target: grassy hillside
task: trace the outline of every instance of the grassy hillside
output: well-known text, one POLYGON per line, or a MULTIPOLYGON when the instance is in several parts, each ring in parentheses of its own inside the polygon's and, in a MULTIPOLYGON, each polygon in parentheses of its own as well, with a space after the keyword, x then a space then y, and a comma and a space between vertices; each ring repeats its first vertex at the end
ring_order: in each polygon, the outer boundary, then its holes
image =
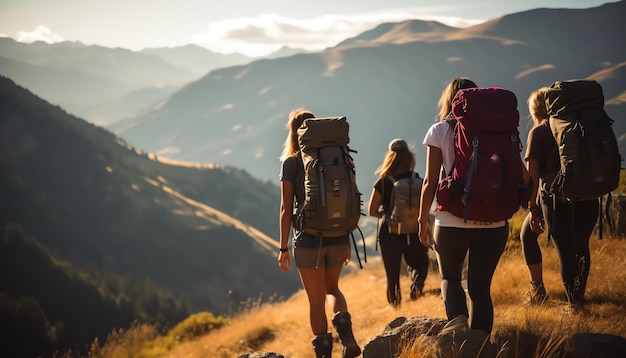
MULTIPOLYGON (((492 289, 495 314, 495 323, 492 338, 500 350, 499 357, 535 357, 544 356, 559 357, 560 355, 548 355, 555 347, 562 346, 572 334, 583 332, 606 333, 626 337, 626 266, 626 238, 606 237, 600 241, 595 235, 591 241, 592 264, 587 291, 588 304, 584 313, 577 315, 564 315, 565 297, 559 274, 559 265, 555 249, 542 234, 540 241, 544 256, 544 278, 549 297, 547 305, 540 307, 526 305, 524 301, 529 279, 518 239, 511 239, 495 273, 492 289)), ((214 329, 174 344, 167 340, 167 331, 161 336, 147 325, 131 327, 115 334, 96 353, 95 357, 111 357, 113 352, 141 357, 234 357, 250 351, 276 352, 292 357, 312 357, 306 294, 301 290, 286 301, 261 304, 253 300, 244 302, 239 313, 226 319, 226 325, 215 324, 214 329)), ((402 307, 394 310, 385 300, 385 276, 381 261, 370 261, 363 270, 344 275, 340 283, 353 317, 355 336, 362 345, 378 333, 394 318, 402 316, 409 317, 421 315, 445 318, 445 311, 440 295, 438 274, 432 269, 426 282, 425 295, 417 300, 403 302, 402 307)), ((417 344, 403 348, 401 358, 420 357, 427 348, 417 344)), ((408 277, 403 277, 401 283, 403 290, 408 292, 408 277)), ((525 213, 521 212, 513 220, 518 226, 525 213)), ((335 344, 333 355, 340 356, 340 344, 335 344)))
POLYGON ((128 326, 133 320, 162 326, 175 324, 191 312, 210 311, 219 314, 227 312, 240 301, 260 294, 284 296, 293 293, 299 286, 297 275, 279 276, 275 263, 279 190, 277 185, 252 178, 245 170, 222 166, 171 162, 137 150, 106 130, 88 123, 46 102, 7 79, 0 77, 0 247, 2 251, 0 277, 0 328, 4 331, 18 325, 24 328, 0 336, 3 349, 9 349, 22 339, 28 340, 35 332, 40 339, 27 346, 30 356, 87 344, 95 337, 102 339, 112 328, 128 326))

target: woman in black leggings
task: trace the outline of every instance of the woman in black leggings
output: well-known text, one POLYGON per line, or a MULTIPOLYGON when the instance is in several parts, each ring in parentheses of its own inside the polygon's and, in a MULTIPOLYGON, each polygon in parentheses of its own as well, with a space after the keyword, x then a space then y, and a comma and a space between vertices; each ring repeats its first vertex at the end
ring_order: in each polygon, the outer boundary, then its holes
POLYGON ((451 171, 455 157, 454 146, 454 133, 447 120, 451 114, 452 100, 459 89, 477 87, 474 82, 466 78, 454 78, 443 91, 439 103, 440 111, 437 122, 431 126, 425 136, 423 143, 427 149, 427 162, 421 198, 419 222, 419 235, 421 243, 436 252, 440 271, 442 294, 449 322, 443 327, 442 332, 461 331, 469 329, 477 329, 489 333, 493 328, 494 312, 490 292, 493 274, 505 247, 508 235, 508 220, 488 221, 465 220, 447 211, 439 210, 435 212, 434 228, 431 229, 429 217, 442 169, 447 173, 451 171), (468 255, 468 291, 471 304, 468 311, 466 294, 461 284, 462 270, 466 255, 468 255))
POLYGON ((551 238, 557 250, 560 262, 561 275, 570 310, 576 312, 583 308, 585 302, 584 297, 591 261, 589 247, 589 240, 596 223, 599 212, 599 204, 597 200, 581 201, 571 203, 560 201, 542 201, 542 205, 547 215, 546 219, 550 232, 551 238))
MULTIPOLYGON (((402 298, 400 287, 400 278, 401 262, 403 255, 407 265, 407 270, 411 279, 410 298, 415 299, 422 294, 424 283, 428 273, 429 260, 426 247, 421 244, 416 231, 408 234, 400 234, 390 233, 388 220, 383 220, 379 233, 381 253, 387 279, 387 299, 390 304, 396 307, 401 304, 402 298)), ((415 159, 406 142, 402 139, 394 139, 389 144, 389 148, 381 165, 376 171, 380 176, 374 185, 369 203, 368 214, 380 218, 387 218, 391 212, 391 197, 394 182, 392 178, 399 179, 414 177, 418 174, 414 173, 415 159)), ((419 189, 414 194, 419 198, 421 191, 421 184, 419 189)), ((416 179, 421 183, 422 179, 417 175, 416 179)))
POLYGON ((469 229, 454 227, 442 227, 437 225, 434 227, 440 271, 442 279, 441 285, 447 317, 468 316, 468 310, 465 293, 461 283, 461 275, 465 256, 469 251, 468 264, 468 292, 471 302, 471 328, 490 332, 493 324, 494 314, 490 290, 493 275, 505 247, 508 234, 508 221, 502 226, 497 228, 483 229, 469 229))
POLYGON ((544 87, 533 92, 529 98, 529 108, 533 117, 539 119, 529 133, 527 145, 526 159, 529 164, 529 172, 533 177, 533 165, 540 176, 539 189, 539 201, 542 209, 537 208, 535 202, 531 200, 529 204, 531 217, 530 226, 533 232, 538 233, 542 232, 545 225, 557 250, 560 262, 562 280, 567 298, 569 308, 573 313, 578 311, 584 306, 584 294, 590 267, 589 239, 598 218, 599 208, 598 200, 567 202, 561 201, 549 194, 551 182, 551 173, 556 173, 559 169, 559 162, 557 144, 552 135, 548 122, 549 117, 545 105, 545 94, 548 89, 544 87))
POLYGON ((555 145, 548 123, 548 116, 545 101, 545 92, 548 88, 544 87, 533 91, 528 98, 528 107, 533 126, 529 132, 526 149, 525 158, 527 169, 534 185, 527 205, 529 212, 522 225, 520 233, 524 257, 528 268, 530 279, 530 287, 527 294, 529 304, 543 304, 548 297, 543 283, 542 266, 542 256, 539 244, 537 240, 539 235, 544 232, 545 227, 543 221, 544 213, 540 205, 539 196, 539 187, 543 187, 548 175, 558 170, 559 166, 558 157, 552 151, 556 150, 555 145), (545 152, 552 155, 538 155, 545 152))
MULTIPOLYGON (((538 241, 539 234, 532 231, 531 227, 532 215, 529 211, 522 225, 520 232, 520 237, 522 244, 522 248, 525 261, 528 268, 530 279, 530 287, 526 294, 527 298, 527 303, 532 304, 543 304, 547 299, 547 293, 543 281, 542 253, 538 241)), ((540 210, 540 208, 535 205, 533 210, 540 210)), ((544 217, 542 213, 540 217, 544 217)))

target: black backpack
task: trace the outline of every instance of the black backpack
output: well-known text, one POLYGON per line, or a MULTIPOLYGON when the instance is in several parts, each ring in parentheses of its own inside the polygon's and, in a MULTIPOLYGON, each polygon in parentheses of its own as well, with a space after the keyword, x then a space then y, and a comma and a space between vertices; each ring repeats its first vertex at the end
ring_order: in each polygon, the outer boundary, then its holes
POLYGON ((560 163, 560 168, 551 184, 547 185, 549 192, 559 200, 571 202, 582 200, 590 200, 599 198, 617 188, 619 181, 621 158, 615 134, 612 128, 613 121, 604 110, 604 98, 602 88, 598 82, 591 80, 570 80, 554 82, 546 93, 546 104, 549 117, 549 124, 557 145, 560 163))

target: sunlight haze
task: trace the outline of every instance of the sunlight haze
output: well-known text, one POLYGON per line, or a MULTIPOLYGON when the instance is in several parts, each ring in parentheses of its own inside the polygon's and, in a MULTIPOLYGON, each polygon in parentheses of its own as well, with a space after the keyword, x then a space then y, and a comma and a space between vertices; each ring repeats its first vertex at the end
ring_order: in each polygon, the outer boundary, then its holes
POLYGON ((5 0, 0 3, 0 36, 13 38, 21 42, 44 41, 50 43, 65 41, 78 41, 85 44, 140 50, 144 48, 171 47, 195 44, 220 53, 241 53, 248 56, 264 56, 285 46, 313 51, 321 50, 386 22, 397 22, 408 19, 435 20, 451 26, 464 27, 509 14, 541 7, 558 8, 584 8, 597 6, 610 1, 592 0, 465 1, 455 0, 423 1, 399 0, 386 1, 360 0, 302 2, 281 0, 271 0, 262 2, 237 0, 224 2, 197 0, 115 0, 103 2, 76 0, 5 0))

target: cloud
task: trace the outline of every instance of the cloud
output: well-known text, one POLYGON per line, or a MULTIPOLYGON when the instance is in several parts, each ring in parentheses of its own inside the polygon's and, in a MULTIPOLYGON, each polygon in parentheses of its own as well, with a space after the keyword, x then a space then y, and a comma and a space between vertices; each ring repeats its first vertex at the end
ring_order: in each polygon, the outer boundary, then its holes
POLYGON ((189 42, 220 52, 228 53, 237 52, 252 56, 264 56, 285 46, 296 48, 301 48, 311 51, 317 51, 334 45, 347 38, 352 37, 386 22, 398 22, 410 19, 435 20, 451 26, 466 27, 483 21, 440 16, 417 16, 418 11, 404 10, 394 12, 359 15, 328 15, 307 19, 299 19, 289 18, 276 14, 266 14, 251 18, 228 19, 210 24, 206 32, 192 36, 189 42))
POLYGON ((42 25, 38 25, 34 30, 30 32, 24 31, 18 32, 16 39, 18 42, 29 43, 39 41, 43 41, 47 43, 52 43, 64 41, 64 38, 61 36, 52 32, 48 27, 42 25))

